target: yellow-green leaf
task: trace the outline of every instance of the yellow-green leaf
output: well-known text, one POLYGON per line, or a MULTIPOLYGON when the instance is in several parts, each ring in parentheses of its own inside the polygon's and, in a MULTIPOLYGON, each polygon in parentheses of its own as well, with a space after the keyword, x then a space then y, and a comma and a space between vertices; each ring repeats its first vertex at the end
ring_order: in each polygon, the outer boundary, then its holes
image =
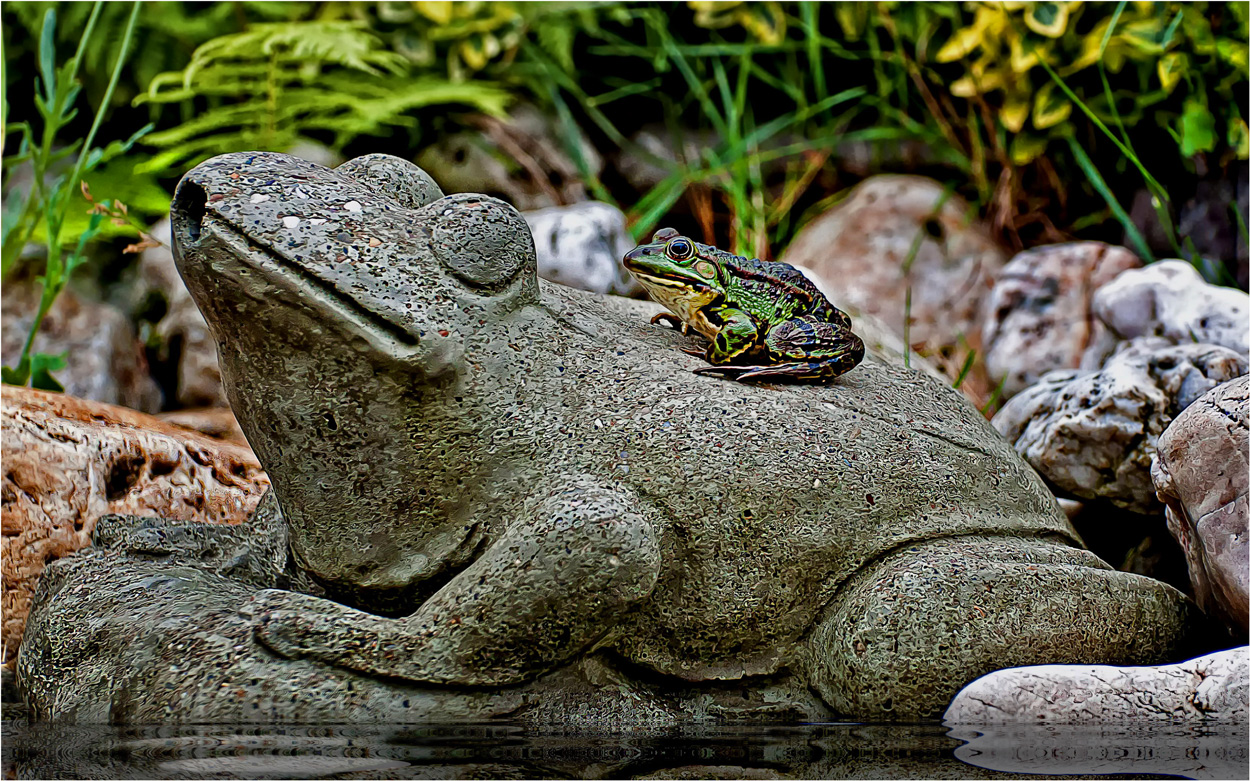
MULTIPOLYGON (((1024 43, 1020 37, 1013 35, 1010 45, 1010 66, 1012 71, 1017 74, 1024 74, 1039 63, 1039 47, 1030 47, 1026 50, 1024 43)), ((1045 55, 1049 53, 1048 49, 1043 49, 1040 54, 1045 55)))
POLYGON ((979 47, 982 41, 981 30, 978 26, 960 28, 941 48, 936 55, 936 61, 940 63, 948 63, 964 58, 979 47))
POLYGON ((1029 96, 1024 93, 1009 94, 1005 101, 999 115, 1004 127, 1015 134, 1020 132, 1029 116, 1030 108, 1029 96))
POLYGON ((740 24, 754 35, 757 40, 767 45, 776 45, 782 42, 785 36, 786 26, 784 12, 779 4, 775 2, 754 2, 745 4, 743 8, 738 12, 737 17, 740 24))
POLYGON ((970 68, 968 74, 952 83, 950 89, 953 95, 966 98, 979 94, 985 94, 1004 87, 1005 81, 1003 72, 998 70, 984 71, 984 61, 979 61, 970 68))
POLYGON ((1033 126, 1038 129, 1045 129, 1055 126, 1068 118, 1072 110, 1072 104, 1063 93, 1055 89, 1055 84, 1051 81, 1037 91, 1034 102, 1033 113, 1033 126))
POLYGON ((449 0, 417 0, 414 4, 417 11, 424 16, 437 24, 444 25, 451 21, 453 14, 453 3, 449 0))
POLYGON ((1230 119, 1227 139, 1230 147, 1235 150, 1238 159, 1247 160, 1250 156, 1250 129, 1245 120, 1235 117, 1230 119))
POLYGON ((1029 29, 1041 35, 1052 38, 1058 38, 1063 34, 1067 26, 1069 12, 1069 8, 1079 4, 1062 2, 1039 2, 1030 6, 1025 14, 1024 20, 1029 29))
POLYGON ((713 29, 727 27, 735 22, 736 11, 742 3, 737 1, 729 0, 689 0, 687 6, 695 11, 695 24, 706 29, 713 29))
POLYGON ((459 49, 462 58, 467 66, 474 71, 481 70, 492 58, 500 53, 501 47, 497 38, 490 34, 473 34, 461 42, 459 49))
POLYGON ((1009 154, 1014 165, 1025 165, 1031 162, 1044 152, 1048 142, 1045 138, 1022 134, 1017 134, 1012 140, 1009 149, 1009 154))
POLYGON ((1157 64, 1157 71, 1160 82, 1165 93, 1170 93, 1178 82, 1182 74, 1188 66, 1188 59, 1186 54, 1182 52, 1171 52, 1160 59, 1157 64))

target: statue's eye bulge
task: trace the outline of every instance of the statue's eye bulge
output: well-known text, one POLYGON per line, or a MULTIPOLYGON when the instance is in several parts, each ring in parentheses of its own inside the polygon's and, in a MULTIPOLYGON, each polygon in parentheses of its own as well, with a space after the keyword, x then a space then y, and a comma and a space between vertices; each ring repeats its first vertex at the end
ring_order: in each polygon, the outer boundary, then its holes
POLYGON ((692 242, 684 238, 677 238, 668 243, 666 249, 668 255, 675 260, 686 260, 693 256, 694 252, 694 248, 692 242))

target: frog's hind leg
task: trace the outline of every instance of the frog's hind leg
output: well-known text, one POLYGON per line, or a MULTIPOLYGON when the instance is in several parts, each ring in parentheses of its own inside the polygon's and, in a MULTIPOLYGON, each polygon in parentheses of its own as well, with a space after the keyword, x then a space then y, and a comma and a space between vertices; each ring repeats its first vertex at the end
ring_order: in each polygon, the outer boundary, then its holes
POLYGON ((845 373, 860 363, 865 355, 862 340, 848 329, 838 324, 804 318, 797 318, 780 324, 768 332, 763 341, 773 364, 754 366, 714 367, 720 369, 733 369, 737 371, 722 373, 739 381, 770 378, 781 379, 822 381, 831 379, 845 373))

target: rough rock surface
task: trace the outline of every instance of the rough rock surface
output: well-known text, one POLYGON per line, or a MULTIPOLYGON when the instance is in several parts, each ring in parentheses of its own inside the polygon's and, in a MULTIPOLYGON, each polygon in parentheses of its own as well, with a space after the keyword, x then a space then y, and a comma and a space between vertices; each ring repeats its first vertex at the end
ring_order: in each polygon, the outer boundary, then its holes
POLYGON ((1095 293, 1093 303, 1095 314, 1121 338, 1130 339, 1141 336, 1159 336, 1180 344, 1196 342, 1220 345, 1235 351, 1250 361, 1250 295, 1237 289, 1212 285, 1206 282, 1192 265, 1182 260, 1166 260, 1124 273, 1095 293))
POLYGON ((1068 665, 1049 665, 998 670, 973 682, 958 693, 943 717, 948 724, 976 724, 1033 723, 1070 724, 1100 722, 1197 720, 1236 723, 1247 723, 1247 701, 1250 696, 1250 649, 1244 646, 1174 664, 1156 667, 1127 667, 1068 665))
MULTIPOLYGON (((551 119, 529 104, 511 109, 507 121, 484 116, 474 118, 480 129, 444 136, 438 143, 421 151, 415 160, 448 192, 476 192, 501 197, 523 212, 585 201, 589 196, 577 164, 570 158, 551 119)), ((602 169, 602 160, 592 145, 579 132, 578 141, 582 157, 589 169, 596 174, 602 169)))
POLYGON ((1179 413, 1212 388, 1247 372, 1246 360, 1227 348, 1205 344, 1173 345, 1162 339, 1146 338, 1124 343, 1097 373, 1066 370, 1052 372, 1008 402, 993 418, 993 425, 1038 472, 1060 491, 1084 499, 1105 498, 1124 508, 1144 515, 1162 511, 1149 472, 1159 436, 1179 413))
MULTIPOLYGON (((52 354, 66 353, 66 368, 52 372, 67 393, 81 398, 119 405, 146 412, 156 412, 161 407, 161 391, 149 374, 143 347, 125 314, 110 305, 86 300, 71 289, 64 289, 45 317, 31 351, 52 354)), ((7 281, 3 287, 0 322, 0 351, 5 366, 16 365, 38 307, 42 288, 32 281, 7 281)))
POLYGON ((539 281, 529 227, 511 206, 477 194, 444 196, 408 163, 374 154, 329 170, 282 155, 242 152, 209 160, 182 179, 172 209, 179 267, 223 348, 221 365, 233 408, 272 481, 282 520, 165 536, 158 560, 147 528, 113 535, 114 543, 50 566, 19 655, 18 683, 40 716, 119 721, 412 721, 508 717, 532 723, 669 723, 701 718, 784 721, 842 716, 906 720, 938 715, 961 685, 1000 665, 1044 662, 1139 664, 1181 659, 1201 613, 1174 588, 1114 569, 1084 549, 1042 481, 949 385, 873 356, 829 384, 743 384, 693 373, 704 361, 681 351, 696 340, 648 322, 658 306, 539 281), (258 561, 212 554, 217 529, 231 532, 220 548, 232 551, 254 529, 258 561), (292 556, 278 571, 272 538, 286 533, 292 556), (310 593, 298 576, 315 579, 325 591, 310 593))
POLYGON ((1250 377, 1243 376, 1215 387, 1179 415, 1159 438, 1157 455, 1151 473, 1159 499, 1165 503, 1168 526, 1185 551, 1193 590, 1199 606, 1222 619, 1244 639, 1250 624, 1247 590, 1250 579, 1250 535, 1248 531, 1248 495, 1250 480, 1250 377))
POLYGON ((640 291, 641 287, 623 267, 621 259, 634 245, 626 226, 625 215, 617 208, 605 203, 591 201, 571 205, 522 213, 533 234, 539 275, 546 279, 590 292, 630 295, 640 291))
POLYGON ((156 416, 161 420, 179 427, 199 432, 213 438, 250 448, 234 414, 228 407, 210 407, 185 409, 162 413, 156 416))
POLYGON ((181 406, 227 406, 219 368, 216 347, 204 318, 192 299, 175 266, 171 248, 171 230, 169 220, 165 219, 153 226, 151 235, 164 244, 143 250, 139 262, 140 275, 146 285, 161 295, 166 303, 166 311, 155 327, 165 355, 161 358, 177 361, 176 401, 181 406))
POLYGON ((109 513, 144 514, 211 523, 238 523, 250 514, 269 483, 251 451, 178 428, 132 410, 29 389, 3 386, 2 432, 4 460, 1 514, 3 537, 3 640, 5 664, 11 662, 21 639, 31 596, 46 564, 88 545, 97 519, 109 513))
POLYGON ((1098 242, 1076 242, 1039 247, 1018 254, 999 272, 992 290, 984 302, 982 341, 985 348, 985 363, 992 379, 1002 381, 1002 393, 1008 398, 1030 386, 1048 371, 1063 369, 1097 369, 1114 348, 1116 339, 1092 313, 1091 302, 1094 292, 1125 270, 1141 267, 1140 259, 1125 249, 1098 242))
MULTIPOLYGON (((981 224, 970 218, 970 206, 932 179, 917 176, 879 175, 864 181, 843 201, 802 229, 779 260, 814 270, 820 277, 837 282, 831 301, 840 308, 852 308, 879 318, 955 380, 970 349, 980 350, 982 304, 996 275, 1008 259, 981 224), (905 332, 907 290, 911 289, 910 324, 905 332)), ((966 380, 974 394, 983 395, 993 385, 976 376, 966 380)))

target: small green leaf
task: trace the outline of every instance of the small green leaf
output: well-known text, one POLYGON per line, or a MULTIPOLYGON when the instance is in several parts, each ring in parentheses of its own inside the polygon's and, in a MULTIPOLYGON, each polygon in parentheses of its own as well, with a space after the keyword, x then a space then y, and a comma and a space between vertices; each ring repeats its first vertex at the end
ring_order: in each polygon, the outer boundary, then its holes
POLYGON ((64 392, 64 388, 49 372, 65 369, 68 352, 56 355, 41 353, 35 353, 30 356, 30 381, 31 387, 41 390, 57 392, 64 392))
POLYGON ((1181 122, 1181 150, 1183 155, 1188 157, 1200 152, 1210 151, 1214 149, 1216 140, 1215 117, 1201 101, 1191 98, 1185 102, 1181 122))
POLYGON ((1189 64, 1187 55, 1182 52, 1171 52, 1160 59, 1157 64, 1157 73, 1163 90, 1170 94, 1189 64))
POLYGON ((55 37, 56 15, 53 9, 49 8, 45 15, 41 35, 39 54, 40 69, 45 95, 45 100, 48 105, 54 105, 57 88, 54 63, 55 57, 55 37))
POLYGON ((1070 116, 1072 109, 1072 104, 1063 93, 1055 90, 1055 84, 1051 82, 1044 85, 1037 92, 1035 98, 1032 118, 1034 127, 1038 129, 1046 129, 1059 124, 1064 121, 1070 116))
POLYGON ((1044 152, 1047 145, 1047 140, 1041 137, 1024 134, 1018 134, 1012 139, 1009 149, 1009 153, 1013 164, 1020 166, 1030 163, 1044 152))
POLYGON ((1250 158, 1250 131, 1245 120, 1233 116, 1229 121, 1227 140, 1229 145, 1235 152, 1238 158, 1244 160, 1250 158))
POLYGON ((3 383, 18 386, 25 386, 30 377, 29 356, 24 356, 16 367, 4 367, 0 368, 0 379, 3 383))

